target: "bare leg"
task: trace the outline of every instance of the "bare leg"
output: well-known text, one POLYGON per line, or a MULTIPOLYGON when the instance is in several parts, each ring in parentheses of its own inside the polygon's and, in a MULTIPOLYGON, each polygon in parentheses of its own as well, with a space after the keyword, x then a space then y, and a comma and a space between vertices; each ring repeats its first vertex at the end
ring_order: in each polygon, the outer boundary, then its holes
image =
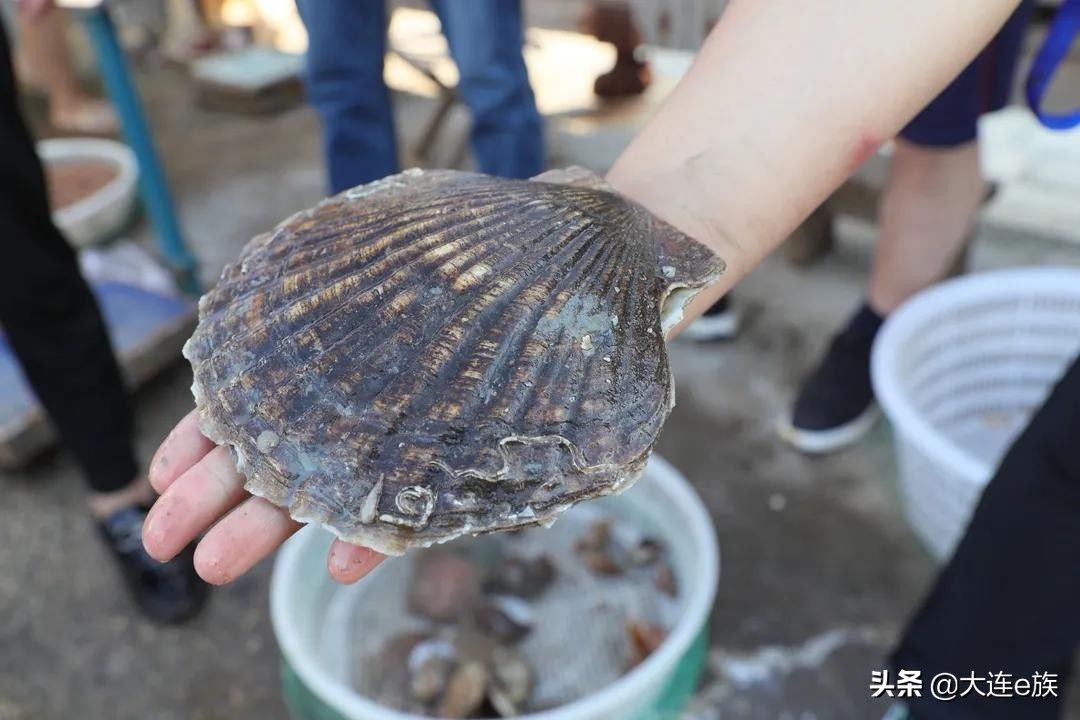
POLYGON ((110 492, 89 492, 86 499, 88 507, 92 516, 99 520, 103 520, 126 508, 148 506, 155 500, 156 496, 146 477, 140 476, 127 486, 118 490, 110 492))
POLYGON ((898 138, 895 143, 891 174, 879 208, 879 224, 881 228, 869 289, 869 304, 880 315, 886 315, 913 294, 943 279, 963 249, 976 218, 986 187, 980 170, 978 142, 973 142, 950 148, 930 148, 913 144, 898 138))
POLYGON ((778 430, 783 438, 806 453, 832 452, 855 442, 871 429, 878 416, 870 370, 873 344, 886 316, 911 296, 953 274, 962 266, 979 209, 986 196, 986 185, 979 170, 978 119, 1007 105, 1033 2, 1024 0, 990 44, 932 101, 905 126, 895 142, 891 176, 878 208, 880 233, 867 298, 832 341, 828 351, 802 384, 790 415, 781 419, 778 430))
POLYGON ((947 277, 964 249, 984 194, 977 141, 946 147, 919 145, 898 138, 895 143, 891 174, 879 206, 880 234, 866 302, 856 313, 841 332, 835 336, 825 356, 802 385, 790 416, 782 418, 777 429, 782 437, 796 447, 808 453, 832 452, 856 441, 872 428, 878 417, 870 374, 870 352, 883 318, 913 294, 947 277))
POLYGON ((19 69, 27 82, 40 88, 48 96, 50 122, 59 131, 96 134, 115 134, 118 130, 118 118, 108 101, 92 97, 85 92, 77 77, 65 34, 68 16, 57 10, 35 19, 28 19, 21 13, 19 17, 19 69))

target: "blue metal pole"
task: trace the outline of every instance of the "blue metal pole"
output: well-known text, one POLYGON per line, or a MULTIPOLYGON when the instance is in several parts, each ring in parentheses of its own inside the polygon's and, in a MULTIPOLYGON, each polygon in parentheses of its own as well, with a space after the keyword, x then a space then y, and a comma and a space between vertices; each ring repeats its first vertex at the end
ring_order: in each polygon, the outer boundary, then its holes
POLYGON ((178 221, 168 184, 157 154, 145 115, 129 72, 126 57, 118 41, 114 25, 104 3, 95 7, 82 10, 78 13, 83 22, 95 51, 106 87, 119 115, 125 138, 137 158, 139 169, 140 193, 155 230, 158 242, 167 262, 175 271, 184 290, 192 294, 201 293, 196 261, 186 246, 178 221))

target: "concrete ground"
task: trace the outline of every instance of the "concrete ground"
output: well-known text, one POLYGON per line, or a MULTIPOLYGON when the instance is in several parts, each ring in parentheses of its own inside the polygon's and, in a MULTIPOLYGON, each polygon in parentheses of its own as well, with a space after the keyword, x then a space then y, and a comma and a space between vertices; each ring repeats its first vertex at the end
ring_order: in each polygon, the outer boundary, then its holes
MULTIPOLYGON (((828 341, 829 334, 860 298, 872 254, 873 227, 847 219, 838 226, 838 251, 808 270, 794 270, 778 257, 768 260, 736 292, 747 323, 737 342, 708 346, 677 343, 671 348, 680 399, 658 449, 694 483, 713 515, 722 549, 723 569, 713 621, 709 673, 690 717, 783 720, 878 718, 885 707, 869 698, 869 677, 933 577, 934 568, 899 514, 889 431, 883 424, 861 445, 835 456, 813 460, 784 448, 773 435, 772 420, 787 407, 796 384, 828 341)), ((266 609, 269 562, 215 595, 208 612, 185 629, 158 629, 135 616, 84 512, 78 472, 66 454, 56 452, 23 471, 0 476, 4 502, 0 504, 0 720, 69 718, 222 719, 284 718, 275 645, 266 609)), ((194 109, 182 76, 160 70, 142 74, 142 85, 186 228, 209 283, 249 238, 323 195, 318 126, 312 111, 303 108, 259 121, 194 109)), ((191 407, 189 370, 181 361, 136 395, 139 451, 147 459, 166 432, 191 407)), ((973 262, 980 268, 1049 262, 1080 265, 1080 249, 1051 241, 1014 242, 996 232, 978 243, 973 262)), ((412 137, 430 102, 399 97, 400 135, 412 137)), ((568 162, 555 144, 552 163, 568 162)))

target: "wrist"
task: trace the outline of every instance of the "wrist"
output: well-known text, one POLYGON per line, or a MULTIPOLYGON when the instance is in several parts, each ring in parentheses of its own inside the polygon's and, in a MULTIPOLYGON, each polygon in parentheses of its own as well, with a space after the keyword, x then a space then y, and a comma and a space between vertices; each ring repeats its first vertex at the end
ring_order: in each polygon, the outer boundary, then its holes
POLYGON ((669 339, 678 335, 691 322, 718 300, 729 292, 747 271, 743 250, 732 238, 736 237, 724 222, 720 202, 707 203, 708 194, 699 184, 695 186, 688 173, 678 169, 663 171, 646 162, 639 165, 650 169, 639 171, 638 160, 624 153, 605 177, 606 182, 622 195, 636 202, 660 219, 702 244, 724 261, 726 267, 723 273, 714 284, 702 290, 684 310, 684 320, 667 335, 669 339))
POLYGON ((734 239, 736 235, 725 221, 721 202, 714 199, 710 202, 708 192, 693 182, 688 173, 681 169, 659 169, 654 166, 645 171, 638 168, 642 165, 629 153, 624 153, 605 176, 605 180, 621 194, 639 204, 656 216, 705 246, 724 261, 726 269, 718 282, 707 293, 718 298, 729 290, 746 272, 742 248, 734 239))

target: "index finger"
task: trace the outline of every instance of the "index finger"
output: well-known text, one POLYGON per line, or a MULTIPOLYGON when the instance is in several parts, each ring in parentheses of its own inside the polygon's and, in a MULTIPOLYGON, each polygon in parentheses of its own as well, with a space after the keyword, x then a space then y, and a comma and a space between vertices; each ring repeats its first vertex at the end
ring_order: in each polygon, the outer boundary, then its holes
POLYGON ((344 584, 350 584, 358 581, 372 571, 385 559, 384 555, 365 547, 354 545, 335 539, 328 553, 328 569, 332 577, 338 582, 344 584))
POLYGON ((204 436, 198 428, 198 410, 191 410, 173 429, 159 447, 151 462, 148 474, 149 481, 156 492, 162 494, 172 485, 175 480, 192 467, 213 449, 217 445, 204 436))

